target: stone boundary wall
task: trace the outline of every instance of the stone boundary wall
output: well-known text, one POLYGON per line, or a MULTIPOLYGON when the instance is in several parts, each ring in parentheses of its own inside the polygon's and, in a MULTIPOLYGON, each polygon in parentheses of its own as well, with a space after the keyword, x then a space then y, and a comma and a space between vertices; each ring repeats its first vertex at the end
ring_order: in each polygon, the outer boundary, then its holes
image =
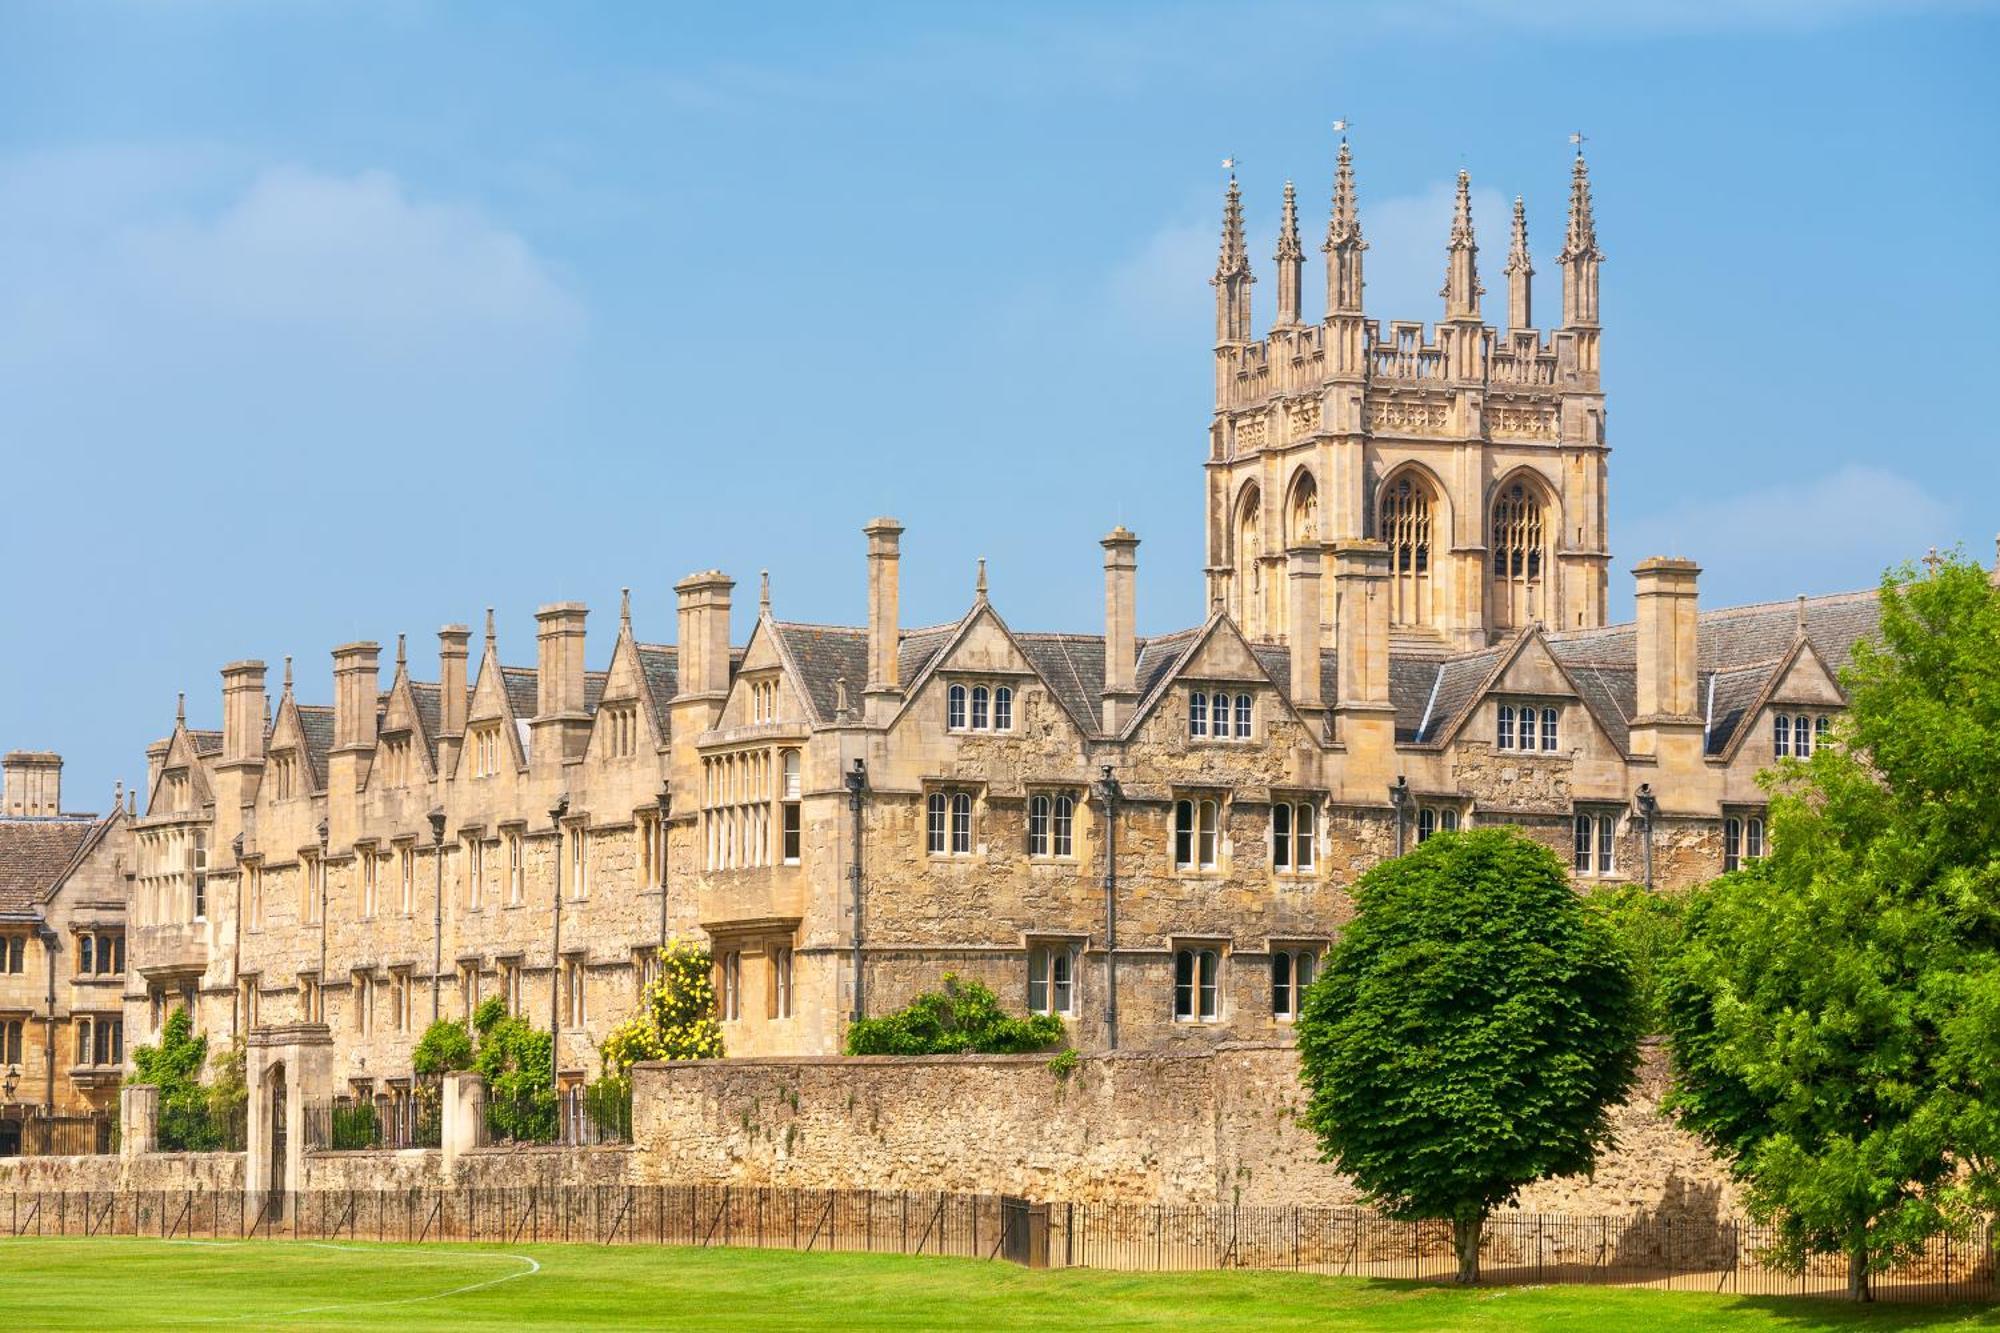
POLYGON ((241 1153, 220 1152, 0 1158, 0 1192, 235 1191, 244 1189, 244 1159, 241 1153))
MULTIPOLYGON (((1238 1043, 1199 1053, 1120 1052, 1081 1056, 1067 1078, 1054 1073, 1047 1055, 944 1057, 775 1057, 640 1065, 634 1072, 634 1178, 638 1182, 1002 1192, 1073 1202, 1342 1206, 1361 1202, 1352 1183, 1324 1163, 1297 1117, 1305 1100, 1290 1043, 1238 1043)), ((1663 1052, 1649 1047, 1636 1094, 1613 1116, 1619 1143, 1593 1176, 1551 1180, 1523 1191, 1522 1210, 1708 1220, 1735 1215, 1738 1202, 1725 1170, 1697 1141, 1670 1123, 1659 1107, 1667 1080, 1663 1052)))

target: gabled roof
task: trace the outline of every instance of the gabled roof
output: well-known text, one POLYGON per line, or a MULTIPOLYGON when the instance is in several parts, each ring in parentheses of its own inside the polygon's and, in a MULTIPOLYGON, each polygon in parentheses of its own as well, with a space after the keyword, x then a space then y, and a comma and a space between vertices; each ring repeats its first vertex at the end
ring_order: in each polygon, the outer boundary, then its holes
POLYGON ((516 720, 524 720, 534 717, 538 710, 537 670, 533 668, 501 666, 500 671, 509 706, 516 720))
POLYGON ((433 768, 436 764, 438 738, 442 724, 442 686, 437 683, 410 681, 409 688, 422 738, 433 768))
POLYGON ((643 691, 652 710, 657 733, 663 740, 670 735, 669 703, 678 691, 678 648, 672 645, 635 644, 643 691))
POLYGON ((323 790, 327 780, 327 758, 331 749, 335 732, 334 709, 330 706, 297 704, 294 700, 304 744, 313 790, 323 790))
POLYGON ((196 730, 190 729, 188 733, 195 755, 204 757, 220 753, 223 747, 223 733, 218 730, 196 730))
MULTIPOLYGON (((845 680, 850 708, 859 708, 868 673, 867 628, 774 621, 769 622, 777 635, 779 649, 791 662, 816 721, 833 722, 836 711, 836 681, 845 680)), ((898 644, 898 677, 906 687, 925 671, 963 622, 902 631, 898 644)))
POLYGON ((80 857, 117 815, 101 820, 88 816, 13 817, 0 819, 0 915, 32 915, 80 857))

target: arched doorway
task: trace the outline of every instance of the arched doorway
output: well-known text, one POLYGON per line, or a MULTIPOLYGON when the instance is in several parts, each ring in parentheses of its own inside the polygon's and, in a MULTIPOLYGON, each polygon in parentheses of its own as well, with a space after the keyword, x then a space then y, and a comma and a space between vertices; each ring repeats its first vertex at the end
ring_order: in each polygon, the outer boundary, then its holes
POLYGON ((284 1199, 289 1190, 288 1165, 288 1089, 284 1064, 272 1065, 267 1073, 270 1125, 268 1165, 269 1192, 273 1216, 284 1216, 284 1199))

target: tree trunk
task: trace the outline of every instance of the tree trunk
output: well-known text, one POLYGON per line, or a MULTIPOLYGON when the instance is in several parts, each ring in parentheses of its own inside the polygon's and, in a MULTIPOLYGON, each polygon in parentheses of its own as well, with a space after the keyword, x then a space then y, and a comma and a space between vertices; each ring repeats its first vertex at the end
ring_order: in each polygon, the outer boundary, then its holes
POLYGON ((1853 1244, 1849 1252, 1848 1294, 1851 1300, 1859 1302, 1872 1302, 1868 1271, 1868 1256, 1866 1242, 1863 1238, 1853 1244))
POLYGON ((1459 1265, 1454 1280, 1458 1284, 1476 1284, 1479 1280, 1479 1252, 1484 1220, 1484 1212, 1453 1219, 1453 1241, 1459 1265))

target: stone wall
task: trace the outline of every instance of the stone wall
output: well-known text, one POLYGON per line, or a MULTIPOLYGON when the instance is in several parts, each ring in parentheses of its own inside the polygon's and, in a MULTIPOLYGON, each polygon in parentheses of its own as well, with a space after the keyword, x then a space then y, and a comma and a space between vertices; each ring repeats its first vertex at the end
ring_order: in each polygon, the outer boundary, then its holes
POLYGON ((19 1157, 0 1159, 0 1192, 211 1191, 240 1191, 244 1182, 244 1156, 234 1153, 158 1153, 127 1156, 109 1155, 87 1156, 19 1157))
MULTIPOLYGON (((1083 1056, 1068 1077, 1058 1076, 1045 1056, 890 1058, 793 1057, 641 1066, 635 1073, 634 1179, 651 1182, 1009 1192, 1059 1200, 1328 1206, 1360 1203, 1354 1184, 1319 1160, 1315 1144, 1297 1120, 1303 1101, 1294 1049, 1283 1043, 1236 1043, 1208 1052, 1126 1052, 1083 1056)), ((1519 1201, 1524 1210, 1710 1218, 1735 1212, 1736 1196, 1721 1165, 1660 1112, 1666 1070, 1660 1053, 1649 1050, 1637 1093, 1615 1116, 1619 1144, 1593 1176, 1554 1180, 1528 1188, 1519 1201)))

